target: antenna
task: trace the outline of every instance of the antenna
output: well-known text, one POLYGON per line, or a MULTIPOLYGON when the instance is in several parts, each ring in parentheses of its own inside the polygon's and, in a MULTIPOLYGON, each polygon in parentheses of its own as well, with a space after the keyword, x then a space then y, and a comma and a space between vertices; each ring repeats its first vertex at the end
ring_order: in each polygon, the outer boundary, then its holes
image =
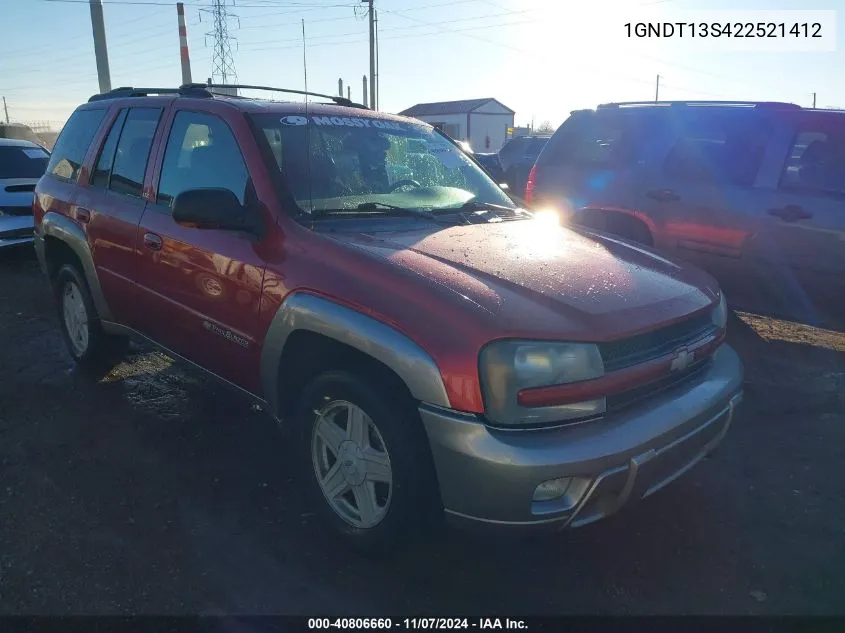
POLYGON ((306 176, 308 180, 310 214, 313 213, 313 200, 311 174, 311 123, 308 116, 308 107, 307 68, 306 45, 304 17, 301 21, 303 48, 303 65, 305 100, 304 110, 306 123, 305 127, 306 141, 306 176))
MULTIPOLYGON (((302 34, 303 48, 303 61, 304 83, 304 91, 307 93, 308 90, 307 79, 307 70, 306 47, 306 41, 305 32, 304 17, 301 21, 302 34)), ((307 94, 306 94, 305 98, 306 108, 307 109, 307 94)), ((305 115, 307 116, 307 110, 305 115)))

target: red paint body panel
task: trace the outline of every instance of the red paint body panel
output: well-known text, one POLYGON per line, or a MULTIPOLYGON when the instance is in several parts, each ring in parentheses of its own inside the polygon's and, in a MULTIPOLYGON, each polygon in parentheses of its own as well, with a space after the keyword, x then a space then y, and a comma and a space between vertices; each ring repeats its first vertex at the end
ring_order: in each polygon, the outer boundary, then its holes
MULTIPOLYGON (((108 303, 121 311, 121 318, 166 346, 248 390, 259 393, 260 351, 271 321, 289 292, 310 291, 359 311, 399 330, 432 356, 440 369, 452 408, 481 414, 484 409, 479 382, 478 352, 493 339, 516 338, 604 342, 630 336, 670 324, 716 304, 717 286, 707 274, 610 239, 588 237, 569 229, 530 220, 451 227, 424 225, 411 218, 346 220, 316 223, 313 230, 294 221, 282 206, 243 111, 258 105, 205 99, 172 98, 158 130, 145 179, 145 211, 124 208, 92 213, 92 240, 97 268, 126 270, 131 284, 108 272, 116 280, 104 283, 108 303), (236 136, 264 211, 265 235, 252 240, 229 232, 196 229, 178 225, 154 203, 167 135, 177 108, 213 113, 224 119, 236 136), (161 238, 162 249, 153 251, 143 243, 146 232, 161 238), (243 339, 238 344, 209 329, 207 322, 243 339)), ((42 189, 61 199, 64 185, 46 177, 42 189)), ((264 105, 260 109, 277 108, 282 115, 301 110, 301 104, 264 105)), ((131 106, 132 100, 118 100, 111 108, 131 106)), ((354 115, 394 118, 356 110, 354 115)), ((66 215, 70 208, 59 204, 52 208, 66 215)), ((90 170, 94 152, 89 152, 85 168, 90 170)))

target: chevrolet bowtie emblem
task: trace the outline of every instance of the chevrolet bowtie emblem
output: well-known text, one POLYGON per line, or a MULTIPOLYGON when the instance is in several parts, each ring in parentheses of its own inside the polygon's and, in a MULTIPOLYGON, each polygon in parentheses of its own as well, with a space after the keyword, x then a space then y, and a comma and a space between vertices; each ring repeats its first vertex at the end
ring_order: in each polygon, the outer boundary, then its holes
POLYGON ((690 365, 695 355, 686 349, 681 349, 672 360, 670 367, 670 371, 682 371, 690 365))

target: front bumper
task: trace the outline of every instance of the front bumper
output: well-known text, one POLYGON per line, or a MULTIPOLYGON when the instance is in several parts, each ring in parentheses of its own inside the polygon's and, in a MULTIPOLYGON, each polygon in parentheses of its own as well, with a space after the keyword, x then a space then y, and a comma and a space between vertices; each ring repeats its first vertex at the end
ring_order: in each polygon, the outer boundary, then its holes
POLYGON ((536 528, 559 529, 584 525, 612 514, 627 503, 647 497, 684 473, 713 449, 725 435, 741 398, 742 364, 735 352, 724 344, 715 353, 709 368, 697 381, 664 392, 645 402, 594 422, 548 430, 498 430, 487 427, 479 417, 425 405, 419 408, 430 443, 445 511, 453 522, 508 528, 536 528), (542 482, 567 477, 577 478, 579 496, 549 501, 533 501, 534 490, 542 482))
POLYGON ((0 218, 0 248, 19 244, 32 243, 34 235, 34 225, 32 216, 1 215, 0 218))

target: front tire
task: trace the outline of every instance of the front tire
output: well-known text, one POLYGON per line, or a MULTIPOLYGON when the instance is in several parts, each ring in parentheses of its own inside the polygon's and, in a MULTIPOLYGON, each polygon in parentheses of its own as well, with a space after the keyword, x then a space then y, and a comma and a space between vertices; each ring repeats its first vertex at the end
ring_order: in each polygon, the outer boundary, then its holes
POLYGON ((410 399, 385 394, 363 379, 344 371, 329 371, 319 375, 306 386, 301 397, 298 418, 300 435, 298 445, 309 501, 331 529, 350 545, 371 554, 384 554, 394 549, 404 539, 414 536, 436 506, 436 483, 423 429, 410 399))
POLYGON ((88 287, 83 275, 72 265, 66 264, 61 267, 56 276, 54 287, 56 297, 62 335, 70 354, 74 361, 82 366, 94 366, 106 359, 113 358, 125 350, 127 340, 122 337, 110 337, 103 331, 88 287))

